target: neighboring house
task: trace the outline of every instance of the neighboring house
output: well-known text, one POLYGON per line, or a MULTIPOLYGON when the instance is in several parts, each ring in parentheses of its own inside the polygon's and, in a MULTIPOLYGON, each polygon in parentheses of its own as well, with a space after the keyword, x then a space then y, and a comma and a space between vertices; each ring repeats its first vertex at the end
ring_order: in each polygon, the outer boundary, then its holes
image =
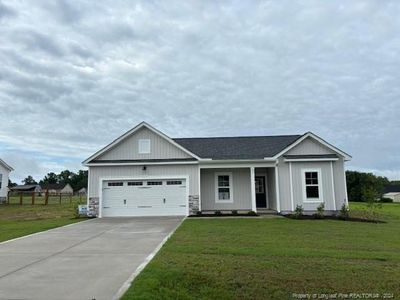
POLYGON ((324 202, 326 213, 336 213, 344 204, 348 205, 344 163, 352 157, 310 132, 300 135, 241 137, 181 138, 173 139, 146 123, 142 122, 84 161, 83 164, 89 168, 88 199, 89 215, 101 217, 110 216, 150 216, 195 214, 199 210, 203 212, 228 211, 255 211, 272 210, 282 214, 288 214, 294 211, 297 205, 301 205, 306 213, 315 212, 318 206, 324 202))
POLYGON ((48 191, 49 194, 73 194, 73 190, 70 184, 66 183, 58 183, 54 184, 42 184, 41 187, 44 192, 48 191))
POLYGON ((1 159, 0 160, 0 203, 2 203, 6 201, 7 199, 8 191, 9 173, 14 169, 1 159))
POLYGON ((84 187, 76 191, 76 194, 79 195, 86 196, 87 194, 87 189, 84 187))
POLYGON ((385 198, 389 198, 393 200, 393 202, 400 202, 400 185, 390 185, 385 188, 382 197, 385 198))
POLYGON ((35 184, 29 184, 27 185, 18 185, 10 188, 10 191, 15 192, 35 192, 40 193, 42 190, 40 186, 41 185, 35 184))

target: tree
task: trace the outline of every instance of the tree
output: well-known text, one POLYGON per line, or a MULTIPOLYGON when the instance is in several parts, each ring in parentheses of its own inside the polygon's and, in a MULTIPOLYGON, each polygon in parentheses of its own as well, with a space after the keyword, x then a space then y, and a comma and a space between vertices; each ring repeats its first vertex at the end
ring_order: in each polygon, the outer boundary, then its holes
POLYGON ((359 201, 368 202, 375 201, 381 197, 385 186, 389 185, 389 180, 385 177, 377 176, 371 173, 365 173, 354 171, 346 171, 346 177, 348 192, 349 201, 359 201))
POLYGON ((68 170, 65 170, 63 171, 59 174, 57 175, 59 183, 60 182, 67 183, 71 183, 71 177, 72 177, 74 173, 72 173, 72 172, 68 170))
POLYGON ((40 184, 54 184, 58 183, 58 176, 53 172, 51 172, 47 174, 40 182, 40 184))
POLYGON ((84 170, 79 170, 78 173, 73 173, 71 176, 70 183, 74 190, 78 190, 84 187, 86 188, 88 184, 88 171, 84 170))
POLYGON ((58 174, 56 174, 53 172, 48 173, 40 182, 41 185, 44 184, 67 183, 71 185, 71 186, 74 190, 78 190, 84 187, 87 187, 88 179, 88 171, 84 170, 80 170, 76 173, 72 172, 68 170, 64 170, 58 174))
POLYGON ((37 183, 31 175, 27 176, 22 182, 23 183, 26 185, 33 184, 37 184, 37 183))
POLYGON ((13 187, 17 186, 17 184, 13 182, 9 179, 8 182, 8 187, 13 187))

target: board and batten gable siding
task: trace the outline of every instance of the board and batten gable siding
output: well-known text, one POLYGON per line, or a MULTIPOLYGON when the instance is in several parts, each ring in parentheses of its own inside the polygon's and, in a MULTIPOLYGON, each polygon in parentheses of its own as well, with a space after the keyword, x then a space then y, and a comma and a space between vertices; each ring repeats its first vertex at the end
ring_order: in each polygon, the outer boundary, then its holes
POLYGON ((285 155, 307 155, 312 154, 316 155, 331 154, 336 154, 336 152, 335 152, 312 138, 308 137, 299 144, 293 148, 288 151, 285 155))
POLYGON ((143 166, 93 166, 89 167, 89 197, 99 197, 99 182, 100 178, 127 178, 125 179, 144 178, 150 176, 154 177, 158 176, 162 177, 175 176, 187 176, 189 179, 189 195, 199 195, 198 172, 198 165, 147 165, 145 171, 143 171, 143 166))
POLYGON ((284 158, 280 158, 278 166, 279 174, 279 186, 281 211, 284 212, 292 211, 297 205, 301 205, 305 211, 310 210, 316 210, 320 203, 305 203, 303 198, 303 177, 302 172, 306 169, 321 169, 321 180, 320 184, 322 188, 322 195, 325 205, 325 210, 329 211, 336 210, 340 210, 341 206, 345 203, 347 198, 345 184, 344 171, 344 162, 342 158, 336 161, 308 162, 291 162, 292 177, 290 180, 290 166, 289 162, 284 162, 284 158), (291 185, 293 189, 291 192, 291 185))
POLYGON ((206 211, 209 210, 251 210, 251 200, 250 177, 250 168, 239 168, 237 169, 201 169, 201 198, 202 210, 206 211), (215 199, 216 195, 215 184, 215 173, 224 173, 222 172, 232 173, 233 195, 233 203, 216 203, 215 199))
POLYGON ((140 129, 132 135, 110 149, 95 160, 131 160, 140 159, 138 160, 147 159, 158 159, 191 158, 191 156, 175 146, 161 136, 144 127, 140 129), (150 139, 150 153, 146 154, 140 154, 138 144, 140 139, 150 139))
POLYGON ((0 193, 0 197, 7 197, 8 191, 8 183, 9 175, 10 171, 1 164, 0 165, 0 174, 2 174, 1 185, 0 193))

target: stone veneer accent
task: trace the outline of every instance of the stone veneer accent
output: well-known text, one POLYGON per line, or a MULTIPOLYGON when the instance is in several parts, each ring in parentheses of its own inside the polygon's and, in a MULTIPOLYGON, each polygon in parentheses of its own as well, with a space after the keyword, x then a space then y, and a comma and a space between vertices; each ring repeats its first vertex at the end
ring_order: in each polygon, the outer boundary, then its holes
POLYGON ((88 211, 87 215, 89 216, 87 217, 98 217, 99 211, 99 198, 97 197, 90 197, 89 200, 88 211))
POLYGON ((189 195, 189 214, 191 215, 195 215, 199 210, 199 195, 189 195))

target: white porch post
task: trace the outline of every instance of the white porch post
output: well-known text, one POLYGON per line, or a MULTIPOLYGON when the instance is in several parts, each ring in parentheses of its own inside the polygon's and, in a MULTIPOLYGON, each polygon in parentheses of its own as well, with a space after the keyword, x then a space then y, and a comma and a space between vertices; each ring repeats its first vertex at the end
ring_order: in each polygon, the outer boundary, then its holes
POLYGON ((279 173, 278 164, 276 164, 275 167, 275 176, 276 194, 276 206, 278 213, 281 212, 280 203, 280 199, 279 182, 279 173))
POLYGON ((198 170, 198 189, 199 189, 198 193, 199 201, 198 199, 199 203, 199 211, 202 211, 201 198, 201 169, 199 165, 198 170))
POLYGON ((257 210, 256 205, 256 201, 255 184, 255 169, 254 167, 250 167, 250 175, 251 193, 251 197, 252 211, 256 212, 257 210))

